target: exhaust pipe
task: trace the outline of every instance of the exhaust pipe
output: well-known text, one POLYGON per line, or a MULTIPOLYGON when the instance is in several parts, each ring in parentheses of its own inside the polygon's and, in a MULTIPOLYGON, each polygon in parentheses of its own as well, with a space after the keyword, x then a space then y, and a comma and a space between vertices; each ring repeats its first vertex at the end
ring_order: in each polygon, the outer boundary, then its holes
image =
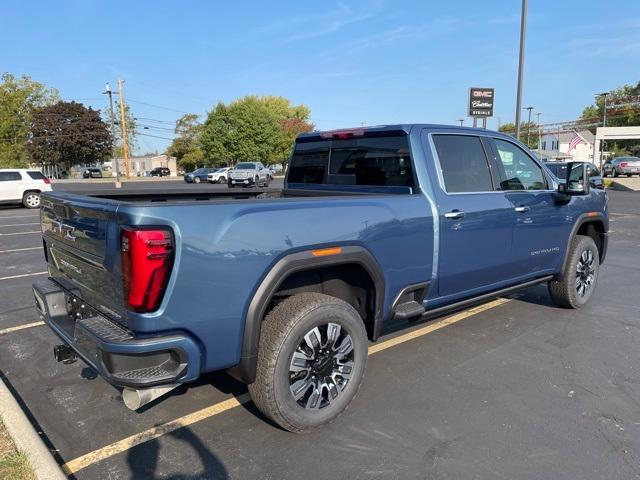
POLYGON ((135 411, 147 404, 168 393, 180 385, 181 384, 176 383, 174 384, 164 385, 143 389, 132 389, 125 387, 122 392, 122 397, 125 404, 128 408, 135 411))

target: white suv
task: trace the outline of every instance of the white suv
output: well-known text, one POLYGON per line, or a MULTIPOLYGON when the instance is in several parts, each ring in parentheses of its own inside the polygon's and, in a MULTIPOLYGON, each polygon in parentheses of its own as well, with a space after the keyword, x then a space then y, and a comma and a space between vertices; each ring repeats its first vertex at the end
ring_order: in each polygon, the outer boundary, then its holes
POLYGON ((227 183, 229 173, 232 168, 228 167, 220 168, 214 172, 208 174, 207 179, 209 183, 227 183))
POLYGON ((261 184, 265 187, 269 185, 270 177, 270 171, 260 162, 242 162, 235 165, 235 166, 228 176, 228 186, 232 188, 237 185, 244 186, 260 186, 261 184))
POLYGON ((40 208, 40 193, 44 191, 52 191, 50 180, 38 170, 26 169, 0 169, 0 204, 18 204, 22 203, 27 208, 40 208))

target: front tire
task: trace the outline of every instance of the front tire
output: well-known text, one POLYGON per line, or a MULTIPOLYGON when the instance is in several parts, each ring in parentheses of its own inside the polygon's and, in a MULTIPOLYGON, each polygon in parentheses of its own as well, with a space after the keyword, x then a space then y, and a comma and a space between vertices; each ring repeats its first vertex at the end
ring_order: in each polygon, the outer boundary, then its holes
POLYGON ((614 167, 612 170, 612 176, 613 178, 617 178, 618 177, 618 173, 614 167))
POLYGON ((193 181, 195 181, 193 182, 197 184, 201 183, 201 179, 199 177, 195 177, 193 181))
POLYGON ((599 251, 593 239, 587 236, 576 235, 571 244, 563 278, 549 282, 548 287, 550 295, 554 303, 561 307, 575 309, 579 308, 588 302, 592 295, 595 288, 599 272, 599 251))
POLYGON ((302 293, 288 298, 272 309, 263 321, 260 338, 256 379, 248 388, 254 403, 262 413, 286 430, 298 433, 309 431, 335 420, 348 406, 355 396, 363 379, 367 358, 367 335, 362 319, 351 305, 337 298, 317 293, 302 293))
POLYGON ((41 203, 40 196, 39 192, 26 192, 23 196, 22 203, 24 207, 31 209, 39 208, 41 203))

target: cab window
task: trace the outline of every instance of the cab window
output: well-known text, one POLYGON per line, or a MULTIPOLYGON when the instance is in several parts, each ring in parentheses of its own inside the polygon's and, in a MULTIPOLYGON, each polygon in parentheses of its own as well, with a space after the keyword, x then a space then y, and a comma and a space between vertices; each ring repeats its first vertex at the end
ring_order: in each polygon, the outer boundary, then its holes
POLYGON ((495 138, 494 141, 504 173, 504 179, 501 183, 501 190, 543 190, 548 188, 546 179, 540 166, 518 146, 510 142, 495 138))

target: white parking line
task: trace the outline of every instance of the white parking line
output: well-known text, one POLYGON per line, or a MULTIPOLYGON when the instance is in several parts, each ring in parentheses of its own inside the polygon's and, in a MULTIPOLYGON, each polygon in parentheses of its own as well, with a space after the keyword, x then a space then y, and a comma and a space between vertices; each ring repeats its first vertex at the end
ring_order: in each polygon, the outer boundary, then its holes
POLYGON ((4 225, 0 225, 0 228, 7 227, 27 226, 40 225, 40 223, 38 222, 34 222, 36 223, 28 223, 14 224, 4 225))
POLYGON ((33 276, 48 274, 47 270, 42 272, 38 272, 16 275, 4 277, 0 277, 0 281, 26 277, 33 276))
POLYGON ((11 236, 27 234, 41 233, 40 229, 35 231, 20 232, 12 233, 0 233, 0 236, 11 236))
POLYGON ((43 248, 42 246, 37 246, 39 247, 33 247, 14 249, 4 250, 0 250, 0 254, 7 253, 19 252, 24 251, 35 250, 39 250, 43 248))

